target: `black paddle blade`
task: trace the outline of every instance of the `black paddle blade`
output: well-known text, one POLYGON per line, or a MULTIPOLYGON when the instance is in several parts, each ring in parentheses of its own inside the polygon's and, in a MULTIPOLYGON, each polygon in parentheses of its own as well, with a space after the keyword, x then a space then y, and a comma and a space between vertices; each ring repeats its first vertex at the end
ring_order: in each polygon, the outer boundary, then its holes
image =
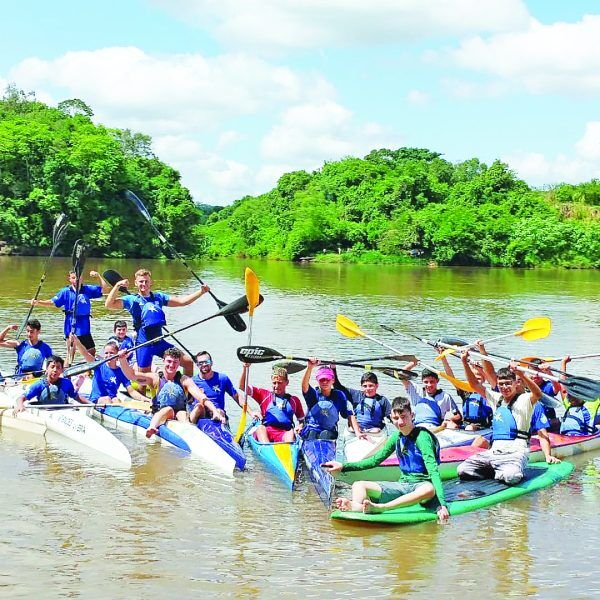
POLYGON ((594 401, 600 397, 600 382, 585 377, 571 376, 560 382, 567 390, 569 395, 584 401, 586 402, 590 402, 594 401))
POLYGON ((440 342, 450 345, 459 347, 469 345, 469 342, 466 341, 460 338, 452 336, 444 336, 439 339, 440 342))
POLYGON ((402 381, 414 379, 419 377, 418 373, 411 371, 403 369, 399 369, 384 367, 380 368, 375 369, 380 371, 389 376, 402 381))
POLYGON ((271 362, 276 360, 285 359, 285 356, 270 348, 259 346, 242 346, 237 349, 237 357, 241 362, 250 363, 250 364, 271 362))
MULTIPOLYGON (((249 311, 248 298, 244 295, 224 306, 216 313, 212 316, 214 317, 221 316, 226 317, 230 315, 238 315, 249 311)), ((258 306, 264 301, 264 297, 260 294, 258 306)))
POLYGON ((86 362, 80 363, 67 367, 63 372, 62 376, 68 378, 76 376, 87 372, 92 370, 96 368, 105 362, 103 359, 92 362, 86 362))
POLYGON ((306 364, 291 360, 283 360, 277 362, 273 364, 272 368, 283 368, 287 371, 288 375, 295 374, 305 370, 306 364))
POLYGON ((85 263, 85 246, 82 240, 77 240, 74 245, 72 253, 72 266, 73 270, 77 276, 78 280, 82 276, 85 263))
MULTIPOLYGON (((118 272, 112 269, 108 269, 103 272, 103 277, 110 285, 114 287, 118 282, 124 279, 118 272)), ((124 286, 120 286, 119 291, 124 294, 129 294, 129 290, 124 286)))
MULTIPOLYGON (((232 328, 236 331, 241 332, 245 331, 248 328, 245 322, 239 314, 234 314, 232 315, 224 315, 224 317, 232 328)), ((223 308, 228 305, 223 301, 215 297, 214 294, 211 294, 215 301, 219 309, 223 308)), ((261 303, 263 298, 261 295, 261 303)))

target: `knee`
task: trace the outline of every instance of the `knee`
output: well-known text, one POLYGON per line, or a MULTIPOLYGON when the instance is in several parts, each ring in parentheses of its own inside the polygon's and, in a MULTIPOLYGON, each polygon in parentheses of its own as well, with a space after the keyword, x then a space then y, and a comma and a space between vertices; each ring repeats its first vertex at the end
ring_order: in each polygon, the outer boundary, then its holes
POLYGON ((496 472, 495 478, 500 481, 502 481, 508 485, 514 485, 519 483, 523 478, 523 473, 521 469, 515 468, 510 469, 496 472))

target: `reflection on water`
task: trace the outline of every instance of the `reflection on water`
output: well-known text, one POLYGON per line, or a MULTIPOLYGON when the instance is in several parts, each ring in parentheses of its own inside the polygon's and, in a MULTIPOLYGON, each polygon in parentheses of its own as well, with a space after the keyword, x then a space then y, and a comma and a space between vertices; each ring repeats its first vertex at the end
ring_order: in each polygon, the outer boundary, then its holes
MULTIPOLYGON (((576 456, 577 470, 568 482, 515 501, 452 519, 446 527, 430 523, 412 527, 389 528, 331 521, 305 475, 292 494, 249 454, 248 470, 229 479, 171 449, 117 432, 132 452, 133 468, 129 471, 116 470, 56 438, 48 441, 18 432, 0 431, 0 502, 6 512, 0 542, 0 587, 7 597, 134 597, 245 596, 258 598, 367 597, 594 597, 600 590, 597 565, 600 548, 597 519, 600 488, 599 455, 576 456)), ((249 262, 259 276, 265 301, 255 314, 253 341, 287 354, 348 358, 389 353, 366 340, 342 338, 333 327, 337 311, 347 315, 368 332, 408 353, 415 352, 432 361, 433 355, 410 338, 388 334, 379 324, 426 336, 452 334, 472 339, 516 331, 528 317, 548 314, 553 320, 552 336, 529 344, 514 338, 497 343, 497 350, 510 355, 543 355, 582 354, 598 349, 600 314, 600 275, 592 271, 526 271, 300 264, 249 262)), ((0 257, 3 293, 0 299, 0 324, 21 321, 41 273, 41 259, 0 257)), ((234 349, 248 340, 217 319, 181 334, 182 341, 194 350, 210 349, 217 367, 237 382, 240 370, 234 349)), ((243 295, 243 263, 230 260, 195 264, 218 297, 228 301, 243 295)), ((197 285, 180 265, 169 262, 147 261, 159 288, 177 294, 192 291, 197 285)), ((168 321, 175 328, 212 314, 217 306, 207 297, 188 307, 168 310, 168 321)), ((37 308, 34 314, 43 322, 43 338, 62 349, 61 312, 37 308)), ((53 260, 41 298, 48 298, 64 283, 70 260, 53 260)), ((99 341, 107 338, 117 317, 94 302, 94 335, 99 341)), ((113 268, 130 277, 139 265, 137 261, 87 259, 89 269, 113 268)), ((576 374, 599 375, 600 361, 591 359, 572 366, 576 374)), ((270 365, 252 366, 251 379, 258 385, 267 385, 270 365)), ((394 379, 381 379, 381 390, 390 397, 403 390, 394 379)), ((361 371, 339 370, 344 383, 357 386, 361 371)), ((0 368, 10 368, 14 352, 0 348, 0 368)), ((292 376, 291 392, 299 393, 300 374, 292 376)), ((229 411, 235 426, 240 411, 230 405, 229 411)))

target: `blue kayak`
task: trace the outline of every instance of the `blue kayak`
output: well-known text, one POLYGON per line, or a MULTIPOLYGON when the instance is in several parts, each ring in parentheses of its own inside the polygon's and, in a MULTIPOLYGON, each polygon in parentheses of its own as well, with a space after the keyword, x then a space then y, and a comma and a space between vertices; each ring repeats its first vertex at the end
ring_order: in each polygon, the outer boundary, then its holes
POLYGON ((329 509, 333 501, 333 496, 335 488, 335 480, 329 473, 322 469, 320 465, 336 459, 336 442, 328 440, 304 440, 301 448, 304 461, 309 471, 310 477, 320 498, 329 509))
POLYGON ((197 425, 198 429, 202 431, 227 453, 230 457, 234 459, 236 467, 240 470, 244 470, 246 463, 246 458, 240 445, 234 441, 233 435, 229 428, 218 422, 208 419, 199 419, 197 425))
MULTIPOLYGON (((151 416, 141 411, 120 406, 103 405, 95 407, 95 412, 99 414, 101 421, 107 422, 112 426, 116 428, 123 427, 134 432, 138 429, 142 430, 139 434, 145 434, 145 430, 150 426, 151 416)), ((179 436, 164 425, 158 428, 157 436, 168 445, 171 445, 187 452, 191 452, 189 445, 179 436)))
POLYGON ((293 489, 296 477, 301 441, 299 438, 293 443, 281 442, 271 442, 267 443, 259 442, 254 436, 254 427, 246 433, 245 438, 252 449, 258 457, 266 464, 269 469, 283 481, 289 489, 293 489))

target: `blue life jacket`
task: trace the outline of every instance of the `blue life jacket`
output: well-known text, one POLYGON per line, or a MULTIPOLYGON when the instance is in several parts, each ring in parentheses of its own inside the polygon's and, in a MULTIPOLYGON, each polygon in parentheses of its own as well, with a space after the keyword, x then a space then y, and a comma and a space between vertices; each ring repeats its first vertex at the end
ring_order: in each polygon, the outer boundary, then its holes
POLYGON ((68 402, 67 395, 58 384, 51 384, 45 377, 42 380, 44 388, 38 396, 37 404, 67 404, 68 402))
POLYGON ((337 408, 333 402, 319 393, 320 399, 309 410, 305 421, 307 425, 312 426, 312 429, 317 429, 321 431, 328 431, 337 432, 337 425, 340 416, 337 408))
POLYGON ((19 357, 18 368, 17 370, 18 374, 34 371, 38 371, 42 369, 44 361, 44 357, 40 349, 34 346, 30 346, 24 350, 19 357))
POLYGON ((576 407, 571 405, 566 411, 562 419, 560 430, 560 435, 573 436, 593 435, 596 431, 592 424, 592 418, 588 409, 584 406, 576 407))
POLYGON ((162 371, 158 373, 160 378, 159 383, 158 390, 153 402, 153 409, 158 410, 167 407, 172 407, 175 413, 187 408, 188 397, 181 383, 182 374, 178 371, 173 381, 167 381, 162 371))
POLYGON ((396 453, 398 460, 400 469, 407 474, 412 473, 427 474, 427 470, 421 453, 416 444, 416 439, 421 431, 425 431, 433 439, 436 460, 439 465, 441 461, 440 456, 440 445, 436 436, 428 430, 422 427, 416 426, 408 436, 403 436, 400 432, 396 446, 396 453))
POLYGON ((271 426, 280 429, 288 431, 293 428, 293 420, 294 412, 290 400, 291 396, 289 394, 285 394, 285 396, 276 396, 272 392, 270 401, 265 413, 262 423, 266 426, 271 426))
POLYGON ((132 303, 131 311, 133 326, 136 331, 143 330, 147 340, 162 335, 162 326, 166 324, 166 317, 162 308, 155 300, 154 292, 150 292, 149 296, 145 298, 139 294, 136 294, 136 301, 132 303))
POLYGON ((443 416, 440 407, 436 401, 428 398, 421 398, 414 408, 413 411, 415 416, 414 420, 415 424, 432 424, 439 427, 443 421, 443 416))
POLYGON ((361 392, 362 397, 360 402, 355 407, 355 415, 360 426, 376 427, 381 429, 385 428, 385 424, 384 420, 385 416, 382 402, 383 396, 377 394, 373 397, 368 397, 361 392))
POLYGON ((463 403, 463 419, 465 423, 472 423, 481 425, 488 428, 491 424, 493 415, 493 410, 487 403, 485 398, 481 395, 477 393, 470 393, 465 399, 463 403))
POLYGON ((517 424, 510 407, 512 405, 506 405, 503 400, 502 405, 497 408, 492 422, 493 436, 493 440, 513 440, 518 439, 529 440, 531 436, 529 431, 524 431, 517 429, 517 424))

